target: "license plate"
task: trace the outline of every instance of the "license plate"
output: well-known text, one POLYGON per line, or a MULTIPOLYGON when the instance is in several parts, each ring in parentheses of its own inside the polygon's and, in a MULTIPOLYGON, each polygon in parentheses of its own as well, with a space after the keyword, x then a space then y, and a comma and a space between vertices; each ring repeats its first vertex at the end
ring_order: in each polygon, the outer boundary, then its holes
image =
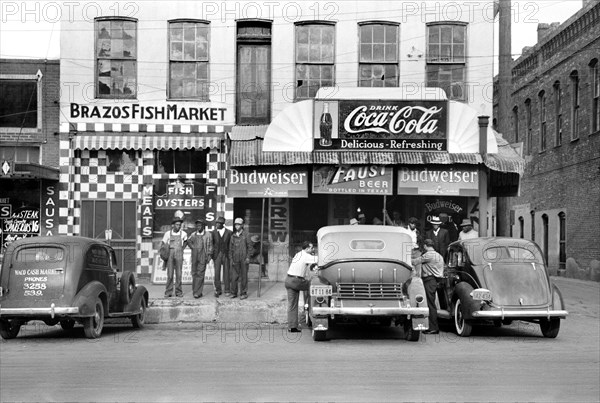
POLYGON ((476 300, 480 300, 487 301, 491 300, 491 293, 489 290, 481 289, 474 289, 471 294, 473 299, 476 300))
POLYGON ((332 296, 332 286, 318 285, 311 285, 310 288, 310 296, 320 297, 325 296, 332 296))

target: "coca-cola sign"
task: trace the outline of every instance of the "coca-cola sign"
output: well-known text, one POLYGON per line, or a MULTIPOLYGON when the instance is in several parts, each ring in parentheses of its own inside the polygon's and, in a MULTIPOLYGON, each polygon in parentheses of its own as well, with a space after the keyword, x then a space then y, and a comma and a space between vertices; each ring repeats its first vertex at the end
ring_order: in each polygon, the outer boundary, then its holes
POLYGON ((447 101, 412 101, 340 100, 338 101, 316 101, 320 103, 336 104, 336 108, 329 108, 337 112, 337 116, 327 119, 323 117, 326 108, 314 108, 317 113, 324 111, 314 117, 320 122, 318 129, 319 140, 324 136, 331 136, 327 130, 321 135, 329 119, 335 123, 331 142, 315 141, 315 149, 332 149, 372 151, 445 151, 447 147, 447 101))

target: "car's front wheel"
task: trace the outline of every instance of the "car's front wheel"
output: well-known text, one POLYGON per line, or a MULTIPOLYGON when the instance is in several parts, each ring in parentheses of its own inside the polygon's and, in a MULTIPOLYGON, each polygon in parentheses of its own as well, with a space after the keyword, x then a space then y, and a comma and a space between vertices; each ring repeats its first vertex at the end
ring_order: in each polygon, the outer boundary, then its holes
POLYGON ((147 303, 145 299, 146 298, 141 298, 140 305, 140 311, 141 312, 136 315, 131 316, 131 320, 133 327, 139 329, 144 327, 145 323, 145 315, 147 307, 147 303))
POLYGON ((13 320, 0 320, 0 336, 5 340, 16 338, 19 332, 21 327, 21 323, 17 321, 13 320))
POLYGON ((466 337, 470 336, 472 329, 472 324, 468 322, 465 318, 463 310, 463 306, 460 299, 457 299, 454 306, 454 320, 455 328, 457 335, 462 337, 466 337))
POLYGON ((104 321, 104 308, 102 302, 100 298, 96 298, 95 307, 95 311, 93 316, 84 318, 83 322, 84 328, 84 332, 86 337, 92 339, 99 338, 102 332, 104 321))
POLYGON ((421 332, 418 330, 413 329, 413 326, 412 319, 410 319, 405 321, 404 326, 405 340, 415 342, 419 340, 421 332))
POLYGON ((549 338, 556 338, 559 332, 560 328, 560 318, 552 318, 548 319, 544 319, 540 320, 540 328, 544 337, 549 338))

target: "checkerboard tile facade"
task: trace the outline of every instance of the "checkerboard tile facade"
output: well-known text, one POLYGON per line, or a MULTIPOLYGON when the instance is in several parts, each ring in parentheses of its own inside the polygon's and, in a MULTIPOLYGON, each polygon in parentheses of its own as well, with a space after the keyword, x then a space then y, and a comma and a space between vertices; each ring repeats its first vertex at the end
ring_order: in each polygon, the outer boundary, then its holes
POLYGON ((227 157, 223 152, 225 148, 222 143, 217 149, 211 149, 207 155, 207 172, 200 174, 154 174, 154 150, 135 150, 135 164, 128 173, 108 171, 109 163, 106 150, 73 150, 70 141, 62 141, 60 155, 59 212, 60 210, 59 233, 70 235, 79 235, 81 230, 81 208, 82 200, 135 200, 137 204, 136 218, 135 265, 138 274, 151 275, 157 251, 153 247, 152 238, 141 237, 141 201, 144 184, 153 184, 155 179, 175 179, 179 178, 192 179, 205 179, 209 183, 217 185, 217 213, 223 215, 229 220, 233 220, 233 199, 226 197, 227 157))

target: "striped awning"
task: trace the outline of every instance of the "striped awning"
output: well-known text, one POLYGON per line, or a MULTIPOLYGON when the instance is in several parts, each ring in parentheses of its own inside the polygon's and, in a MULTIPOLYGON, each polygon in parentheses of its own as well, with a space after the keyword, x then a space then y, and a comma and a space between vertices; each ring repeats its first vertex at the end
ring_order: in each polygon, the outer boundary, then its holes
POLYGON ((210 136, 194 135, 189 134, 187 135, 164 133, 165 134, 143 135, 82 135, 78 135, 73 138, 74 145, 74 149, 80 149, 97 150, 102 149, 106 150, 115 149, 135 149, 182 150, 212 148, 219 148, 225 137, 225 133, 210 133, 210 136))

